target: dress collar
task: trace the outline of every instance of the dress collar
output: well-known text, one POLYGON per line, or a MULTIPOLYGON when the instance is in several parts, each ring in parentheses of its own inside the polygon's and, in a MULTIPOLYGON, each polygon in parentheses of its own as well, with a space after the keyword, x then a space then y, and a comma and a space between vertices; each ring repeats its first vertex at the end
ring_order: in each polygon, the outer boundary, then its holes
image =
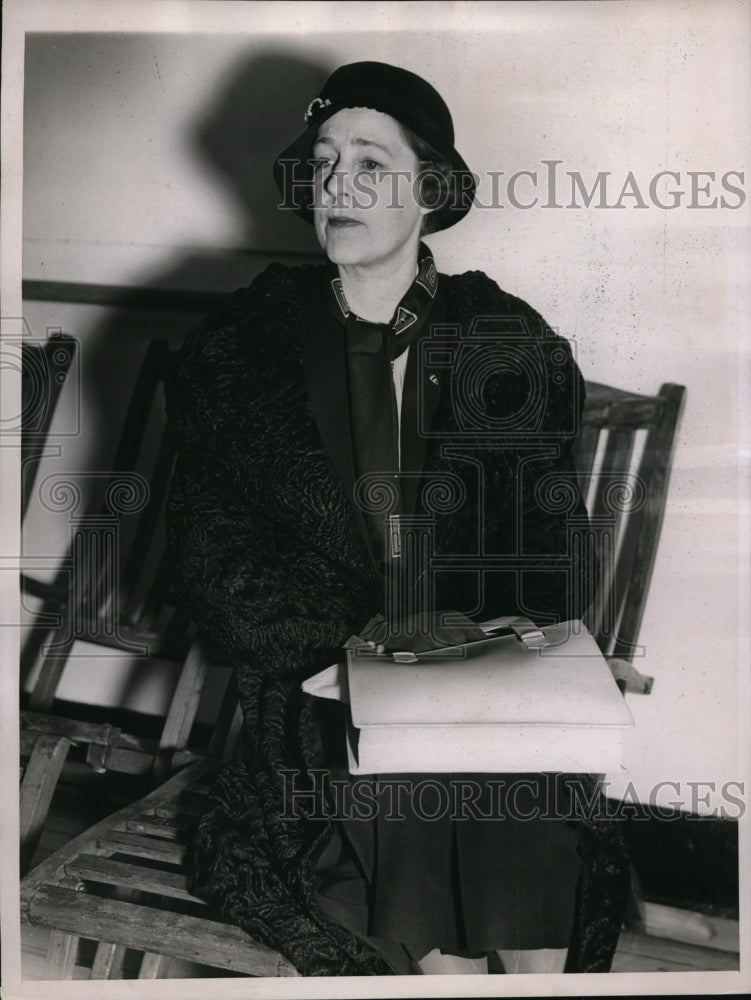
MULTIPOLYGON (((430 250, 424 243, 420 243, 418 254, 418 272, 414 280, 399 303, 390 322, 386 324, 377 324, 389 327, 397 340, 403 334, 426 317, 431 308, 438 289, 438 273, 430 250)), ((327 309, 342 325, 346 325, 347 321, 351 314, 358 319, 352 312, 347 301, 337 266, 329 261, 326 268, 326 291, 325 298, 327 309)))

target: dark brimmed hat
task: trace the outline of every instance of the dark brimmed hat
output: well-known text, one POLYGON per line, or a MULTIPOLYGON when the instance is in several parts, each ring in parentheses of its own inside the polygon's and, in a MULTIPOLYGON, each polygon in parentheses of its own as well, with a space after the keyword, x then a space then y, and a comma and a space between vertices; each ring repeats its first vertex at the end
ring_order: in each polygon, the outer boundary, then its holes
POLYGON ((317 97, 311 101, 304 116, 307 129, 277 157, 274 166, 274 178, 286 204, 307 221, 313 222, 312 202, 313 197, 311 157, 319 126, 342 109, 358 107, 370 108, 387 114, 406 127, 434 149, 453 169, 446 202, 433 213, 432 228, 435 232, 450 227, 466 215, 472 204, 476 186, 475 178, 454 146, 454 127, 448 107, 436 90, 426 81, 412 72, 380 62, 358 62, 341 67, 332 74, 317 97))

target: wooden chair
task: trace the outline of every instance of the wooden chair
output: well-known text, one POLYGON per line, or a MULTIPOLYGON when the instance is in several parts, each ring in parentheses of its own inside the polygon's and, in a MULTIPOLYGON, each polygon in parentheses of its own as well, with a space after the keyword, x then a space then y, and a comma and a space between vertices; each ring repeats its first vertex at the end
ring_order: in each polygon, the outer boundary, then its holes
POLYGON ((198 760, 221 760, 237 746, 242 722, 231 670, 217 653, 207 656, 200 640, 194 640, 183 665, 158 737, 148 737, 131 733, 108 723, 96 723, 41 713, 23 712, 21 716, 21 751, 28 759, 21 785, 21 871, 25 872, 32 862, 57 782, 70 749, 74 748, 97 773, 114 772, 139 778, 148 787, 158 784, 173 771, 198 760), (195 723, 202 697, 209 688, 218 707, 215 712, 216 724, 207 737, 208 728, 195 723))
POLYGON ((120 978, 125 948, 142 952, 138 978, 153 978, 164 974, 170 957, 250 976, 297 976, 294 966, 273 950, 260 944, 189 892, 189 877, 184 870, 186 829, 202 809, 215 764, 205 759, 190 764, 145 798, 119 811, 63 847, 29 873, 22 884, 22 920, 52 931, 48 955, 49 979, 72 979, 80 938, 97 941, 90 978, 120 978))
POLYGON ((654 679, 640 675, 631 662, 640 651, 637 642, 651 581, 663 519, 678 426, 685 400, 685 387, 670 383, 663 384, 656 396, 649 397, 594 383, 588 383, 586 405, 574 452, 580 491, 588 506, 591 530, 598 537, 602 578, 597 597, 584 620, 608 660, 622 690, 649 694, 654 679))
MULTIPOLYGON (((174 459, 174 446, 163 415, 162 386, 172 355, 165 341, 153 341, 148 347, 134 385, 110 473, 49 476, 38 486, 44 503, 67 521, 71 545, 51 584, 22 573, 22 591, 40 602, 21 656, 22 677, 42 662, 21 716, 21 755, 24 766, 21 793, 21 871, 31 863, 59 776, 69 754, 84 758, 96 772, 112 771, 151 778, 152 785, 167 776, 174 752, 186 751, 205 677, 202 658, 192 649, 189 622, 171 592, 162 514, 174 459), (75 642, 95 644, 106 657, 119 652, 184 664, 159 734, 130 733, 104 719, 92 722, 89 707, 66 704, 68 716, 61 716, 55 703, 58 686, 75 642), (88 502, 84 498, 84 485, 93 486, 88 502)), ((41 455, 40 434, 24 434, 24 498, 27 504, 41 455)))
POLYGON ((171 356, 167 342, 152 341, 146 352, 133 389, 111 470, 107 473, 89 472, 48 476, 39 488, 47 508, 67 519, 71 545, 53 584, 43 584, 26 574, 22 575, 22 591, 42 601, 21 656, 22 677, 27 676, 41 657, 41 666, 25 707, 37 713, 51 710, 73 643, 82 641, 125 653, 183 661, 189 645, 188 620, 172 597, 161 518, 174 458, 174 446, 163 416, 162 388, 171 356))
MULTIPOLYGON (((143 953, 139 975, 143 978, 163 975, 168 957, 184 959, 232 972, 255 976, 296 975, 289 962, 222 918, 189 891, 189 875, 184 866, 186 841, 193 818, 200 812, 216 762, 207 759, 195 761, 142 800, 111 816, 37 866, 21 883, 22 919, 34 926, 52 930, 48 967, 51 978, 71 978, 81 938, 96 941, 91 978, 118 976, 123 949, 135 949, 143 953)), ((627 667, 637 638, 660 531, 676 429, 684 393, 680 386, 664 386, 656 397, 645 397, 602 386, 592 386, 577 450, 578 469, 592 502, 595 519, 608 538, 622 538, 614 565, 606 567, 602 602, 598 607, 595 633, 608 654, 623 656, 627 667), (613 503, 607 488, 614 475, 638 475, 646 493, 643 503, 613 503), (615 631, 608 623, 616 613, 605 610, 618 609, 615 631)), ((638 674, 626 680, 637 690, 645 690, 638 674)))
MULTIPOLYGON (((621 692, 650 695, 654 678, 639 672, 631 662, 640 652, 637 643, 653 571, 663 519, 678 427, 685 400, 685 387, 670 383, 663 384, 655 397, 647 397, 595 383, 588 383, 586 405, 574 451, 580 491, 587 503, 592 531, 597 535, 602 577, 597 597, 584 620, 607 660, 621 692)), ((645 931, 647 910, 638 874, 632 864, 630 897, 626 923, 632 934, 645 931)))
MULTIPOLYGON (((49 434, 61 393, 76 357, 77 341, 60 331, 53 331, 43 345, 33 341, 23 341, 21 347, 22 411, 20 415, 21 443, 21 520, 27 511, 42 457, 59 455, 61 446, 49 444, 49 434)), ((21 741, 20 756, 21 792, 20 805, 21 827, 21 871, 26 868, 40 835, 58 779, 66 759, 70 743, 64 735, 52 733, 23 733, 21 741)))

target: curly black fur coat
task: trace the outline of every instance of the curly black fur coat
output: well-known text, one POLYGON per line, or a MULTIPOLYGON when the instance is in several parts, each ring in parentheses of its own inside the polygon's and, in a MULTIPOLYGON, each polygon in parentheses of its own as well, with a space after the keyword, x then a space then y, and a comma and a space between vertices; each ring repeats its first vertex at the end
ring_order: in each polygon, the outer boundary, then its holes
MULTIPOLYGON (((317 763, 310 699, 300 691, 301 680, 341 658, 341 645, 383 608, 383 590, 352 495, 353 475, 346 448, 347 404, 343 370, 331 345, 317 342, 309 306, 324 269, 271 266, 246 289, 236 292, 187 339, 167 391, 168 411, 178 442, 178 461, 168 506, 168 532, 180 588, 200 628, 233 655, 244 716, 244 758, 220 771, 194 843, 195 889, 256 938, 282 952, 303 975, 387 975, 391 969, 371 947, 322 913, 314 899, 314 867, 331 834, 330 821, 312 809, 285 820, 282 770, 298 768, 304 773, 317 763)), ((495 567, 479 587, 475 573, 436 572, 434 584, 435 606, 467 612, 476 619, 521 612, 540 622, 581 615, 593 585, 591 568, 571 551, 570 526, 587 517, 575 490, 570 450, 583 401, 584 385, 567 343, 553 333, 527 304, 502 291, 480 271, 440 278, 445 296, 445 325, 439 353, 427 359, 422 404, 433 411, 424 445, 421 510, 433 518, 433 551, 439 555, 513 555, 531 559, 524 570, 495 567)), ((569 971, 608 971, 628 892, 628 863, 618 823, 582 817, 580 850, 584 863, 568 966, 569 971)))

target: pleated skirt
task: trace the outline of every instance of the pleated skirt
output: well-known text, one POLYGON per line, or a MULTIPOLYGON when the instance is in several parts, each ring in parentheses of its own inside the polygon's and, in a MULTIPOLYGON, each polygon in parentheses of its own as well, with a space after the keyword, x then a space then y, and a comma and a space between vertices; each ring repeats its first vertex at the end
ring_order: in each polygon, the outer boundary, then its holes
POLYGON ((416 960, 435 948, 455 955, 479 955, 499 949, 566 948, 569 942, 574 915, 575 895, 581 864, 577 851, 578 832, 568 810, 568 796, 559 776, 546 774, 402 775, 352 778, 344 793, 337 791, 335 833, 317 868, 318 890, 324 909, 361 936, 398 943, 416 960))

